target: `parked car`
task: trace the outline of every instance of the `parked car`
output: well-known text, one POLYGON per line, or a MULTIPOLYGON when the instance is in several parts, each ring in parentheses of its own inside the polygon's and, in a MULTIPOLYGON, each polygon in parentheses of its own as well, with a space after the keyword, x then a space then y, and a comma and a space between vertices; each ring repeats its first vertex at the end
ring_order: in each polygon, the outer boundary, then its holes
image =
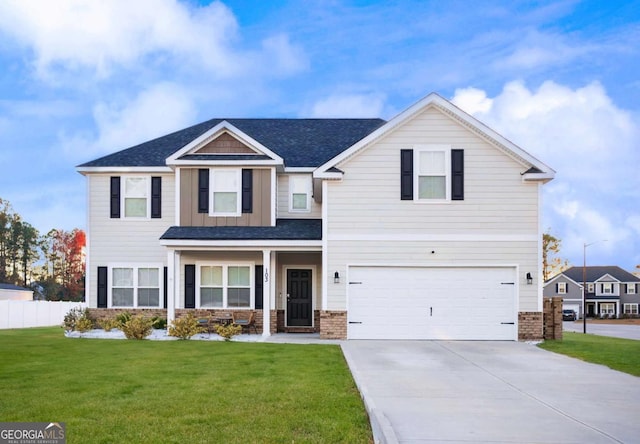
POLYGON ((575 311, 571 309, 566 309, 562 311, 563 322, 564 321, 573 321, 577 320, 577 315, 575 311))

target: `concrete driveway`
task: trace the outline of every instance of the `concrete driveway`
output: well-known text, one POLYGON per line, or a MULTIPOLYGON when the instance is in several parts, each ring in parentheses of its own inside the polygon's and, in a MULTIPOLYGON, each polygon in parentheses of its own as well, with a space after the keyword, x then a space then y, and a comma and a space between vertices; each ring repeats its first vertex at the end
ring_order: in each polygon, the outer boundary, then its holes
POLYGON ((377 442, 436 443, 640 443, 640 378, 542 350, 531 344, 515 342, 427 341, 345 341, 341 346, 369 412, 377 442))
MULTIPOLYGON (((587 322, 587 334, 615 337, 640 340, 640 325, 614 324, 607 324, 591 323, 587 322)), ((568 331, 581 333, 585 330, 582 321, 573 322, 571 321, 563 321, 563 330, 568 331)))

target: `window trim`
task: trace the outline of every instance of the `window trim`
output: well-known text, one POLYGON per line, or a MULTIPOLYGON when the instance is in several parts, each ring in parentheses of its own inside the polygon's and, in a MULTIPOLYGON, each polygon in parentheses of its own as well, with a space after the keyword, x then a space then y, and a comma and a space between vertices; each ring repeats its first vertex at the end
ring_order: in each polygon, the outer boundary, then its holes
POLYGON ((599 314, 601 315, 605 314, 610 315, 615 315, 616 305, 615 303, 611 302, 601 302, 599 305, 599 314), (607 313, 603 312, 603 307, 607 307, 607 313), (611 310, 610 312, 608 311, 611 310))
POLYGON ((121 182, 120 186, 121 196, 120 203, 121 219, 134 220, 147 220, 151 218, 151 196, 152 192, 151 187, 151 176, 143 175, 124 175, 120 177, 121 182), (126 216, 126 202, 127 198, 140 198, 133 196, 127 196, 127 190, 126 183, 127 179, 144 179, 145 183, 145 189, 146 193, 145 197, 146 203, 145 216, 126 216))
POLYGON ((637 285, 634 283, 628 283, 627 286, 627 294, 636 294, 637 290, 637 285), (633 291, 630 291, 630 289, 633 289, 633 291))
POLYGON ((612 282, 603 282, 601 283, 602 287, 602 295, 614 295, 614 283, 612 282), (606 290, 610 288, 610 292, 606 290))
MULTIPOLYGON (((238 168, 210 168, 209 173, 209 216, 214 217, 242 217, 242 170, 238 168), (232 212, 215 212, 215 202, 214 195, 216 191, 215 185, 216 175, 224 171, 225 173, 232 172, 236 174, 236 187, 235 191, 236 195, 236 211, 232 212)), ((222 191, 226 193, 231 191, 222 191)))
POLYGON ((242 310, 253 310, 255 307, 255 262, 246 261, 219 262, 221 261, 196 261, 195 292, 195 309, 242 310), (201 270, 203 266, 209 266, 222 267, 222 280, 223 298, 221 307, 203 307, 201 304, 201 270), (229 287, 228 276, 228 271, 229 267, 245 267, 249 268, 249 287, 229 287), (249 288, 249 307, 230 307, 228 304, 228 288, 249 288))
POLYGON ((452 174, 451 169, 451 145, 416 145, 413 150, 413 161, 414 165, 413 172, 413 187, 414 201, 421 203, 440 203, 451 202, 451 178, 452 174), (432 175, 420 174, 420 155, 425 152, 443 152, 445 156, 444 175, 432 175), (420 184, 419 184, 421 176, 428 177, 444 177, 445 185, 445 198, 420 198, 419 191, 420 184))
MULTIPOLYGON (((297 175, 289 175, 288 193, 289 201, 289 213, 307 213, 311 212, 312 183, 312 177, 309 175, 295 174, 297 175), (304 209, 297 209, 293 207, 294 184, 297 181, 302 182, 304 179, 304 184, 300 185, 304 189, 306 196, 306 203, 304 209)), ((303 194, 301 193, 294 193, 297 194, 303 194)))
POLYGON ((587 293, 595 293, 595 284, 593 283, 587 283, 587 293))
POLYGON ((566 282, 558 282, 558 294, 567 294, 567 288, 568 286, 566 282))
MULTIPOLYGON (((107 266, 107 308, 127 308, 131 309, 140 308, 156 308, 163 309, 164 279, 164 264, 160 263, 112 263, 107 266), (113 269, 118 269, 120 268, 126 268, 133 269, 133 305, 129 306, 113 305, 113 269), (158 289, 159 293, 157 306, 140 306, 138 303, 138 291, 140 287, 138 284, 138 269, 158 269, 158 289)), ((156 288, 154 287, 141 287, 144 288, 156 288)))
POLYGON ((624 314, 631 315, 636 315, 640 314, 639 309, 639 304, 637 303, 624 303, 623 305, 623 309, 622 313, 624 314), (629 307, 635 307, 635 312, 631 309, 628 313, 627 311, 628 306, 629 307))

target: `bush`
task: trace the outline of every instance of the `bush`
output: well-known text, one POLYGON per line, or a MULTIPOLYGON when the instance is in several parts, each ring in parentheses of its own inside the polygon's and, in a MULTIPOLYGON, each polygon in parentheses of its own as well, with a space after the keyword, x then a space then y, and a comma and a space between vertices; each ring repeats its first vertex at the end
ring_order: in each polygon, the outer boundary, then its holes
POLYGON ((99 321, 98 326, 108 332, 115 328, 117 329, 121 329, 122 325, 122 323, 115 318, 108 318, 99 321))
POLYGON ((64 317, 63 322, 63 328, 67 331, 72 331, 76 330, 81 331, 86 331, 92 328, 93 323, 90 317, 88 308, 75 307, 68 312, 64 317), (82 320, 81 326, 85 330, 78 330, 78 322, 82 320))
POLYGON ((191 314, 174 320, 169 328, 168 334, 174 337, 178 337, 179 339, 186 340, 190 339, 194 335, 202 332, 205 330, 198 324, 198 320, 191 314))
POLYGON ((242 332, 242 328, 240 325, 232 324, 226 325, 219 325, 215 328, 218 335, 219 335, 225 339, 225 341, 229 341, 232 337, 237 335, 242 332))
POLYGON ((132 316, 131 315, 129 312, 126 311, 116 315, 115 319, 121 326, 123 325, 127 322, 130 321, 132 316))
POLYGON ((85 332, 90 330, 93 328, 93 324, 92 320, 87 317, 83 317, 79 319, 78 319, 75 326, 75 329, 80 332, 85 332))
POLYGON ((152 329, 152 320, 143 316, 144 315, 139 315, 133 317, 122 325, 121 329, 125 335, 126 339, 135 339, 142 340, 151 333, 152 329))
POLYGON ((154 316, 152 319, 152 325, 154 329, 166 329, 167 325, 167 321, 165 317, 154 316))

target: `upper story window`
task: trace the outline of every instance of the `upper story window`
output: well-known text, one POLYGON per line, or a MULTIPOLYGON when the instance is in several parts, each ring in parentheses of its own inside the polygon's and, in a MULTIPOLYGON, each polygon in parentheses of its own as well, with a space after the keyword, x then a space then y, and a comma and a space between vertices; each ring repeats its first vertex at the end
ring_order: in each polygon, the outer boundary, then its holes
POLYGON ((311 206, 312 184, 312 178, 308 175, 291 175, 289 178, 289 208, 290 212, 309 212, 311 206))
POLYGON ((148 218, 148 211, 149 177, 124 177, 124 195, 123 202, 124 218, 148 218))
POLYGON ((565 282, 559 282, 558 285, 558 289, 557 293, 560 294, 566 294, 567 292, 567 283, 565 282))
POLYGON ((241 169, 211 169, 211 190, 210 197, 211 201, 209 207, 211 216, 241 216, 241 169))
POLYGON ((450 198, 450 182, 449 178, 450 168, 450 150, 443 148, 425 148, 414 151, 417 158, 415 164, 417 167, 415 172, 416 178, 416 188, 415 192, 419 200, 446 200, 450 198))
POLYGON ((595 287, 593 283, 588 283, 587 286, 587 292, 590 293, 594 293, 595 291, 595 287))
POLYGON ((627 294, 636 294, 636 284, 627 284, 627 294))
POLYGON ((162 178, 159 176, 111 176, 110 181, 110 218, 117 218, 140 219, 155 218, 161 218, 162 206, 162 178))
POLYGON ((613 294, 613 288, 614 284, 612 283, 603 283, 601 289, 602 287, 602 294, 613 294))

